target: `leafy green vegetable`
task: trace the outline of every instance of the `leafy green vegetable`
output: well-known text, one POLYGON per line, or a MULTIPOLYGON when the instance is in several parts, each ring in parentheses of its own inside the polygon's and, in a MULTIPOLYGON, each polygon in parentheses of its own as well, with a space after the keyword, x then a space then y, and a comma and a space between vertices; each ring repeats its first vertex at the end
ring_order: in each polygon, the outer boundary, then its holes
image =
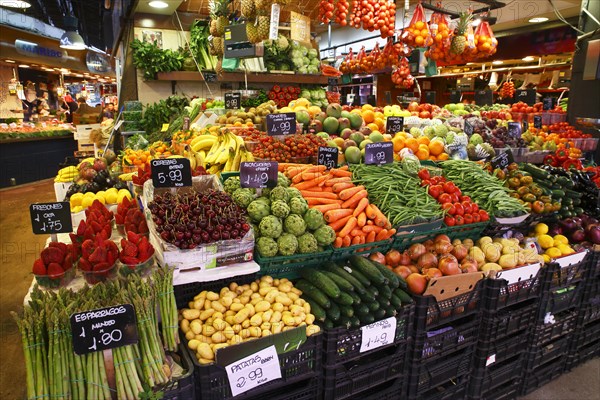
POLYGON ((144 71, 143 76, 145 80, 155 80, 157 72, 164 72, 177 71, 182 69, 184 58, 184 54, 180 50, 175 51, 168 49, 164 50, 159 48, 156 43, 148 43, 136 39, 130 44, 133 51, 133 64, 144 71))

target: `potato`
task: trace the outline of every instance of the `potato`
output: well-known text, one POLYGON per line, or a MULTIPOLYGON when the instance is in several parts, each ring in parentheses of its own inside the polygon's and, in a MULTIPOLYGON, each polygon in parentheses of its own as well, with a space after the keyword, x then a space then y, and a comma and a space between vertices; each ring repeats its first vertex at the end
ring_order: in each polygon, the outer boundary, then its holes
POLYGON ((292 287, 291 292, 299 296, 303 293, 298 289, 294 287, 292 287))
POLYGON ((211 291, 209 291, 206 296, 206 299, 209 300, 214 301, 218 300, 220 296, 216 293, 211 291))
POLYGON ((301 316, 294 316, 293 318, 295 322, 294 326, 295 325, 299 325, 304 322, 304 318, 301 316))
POLYGON ((274 334, 280 333, 281 332, 284 325, 282 322, 276 322, 271 324, 271 332, 274 334))
POLYGON ((211 317, 214 319, 223 319, 224 315, 220 312, 219 313, 218 311, 214 313, 211 317))
POLYGON ((250 335, 251 336, 256 338, 261 337, 262 333, 262 329, 260 327, 256 326, 250 326, 252 327, 248 328, 250 335))
POLYGON ((258 292, 261 296, 265 296, 270 292, 278 289, 274 288, 276 287, 268 286, 264 286, 259 288, 259 292, 258 292))
POLYGON ((215 361, 206 359, 199 357, 198 358, 199 363, 204 365, 209 364, 215 363, 213 362, 215 361))
POLYGON ((232 282, 231 284, 230 282, 229 289, 233 292, 235 292, 238 287, 238 284, 236 282, 232 282))
POLYGON ((224 333, 220 331, 216 331, 211 337, 213 343, 222 343, 227 341, 227 339, 224 333))
POLYGON ((250 321, 251 320, 247 319, 243 321, 241 325, 243 329, 246 329, 250 327, 251 325, 250 326, 250 321))
POLYGON ((238 335, 234 335, 229 341, 229 344, 232 345, 238 344, 243 342, 243 340, 242 336, 238 335))
POLYGON ((273 286, 279 286, 280 282, 280 280, 278 279, 274 279, 272 283, 273 283, 273 286))
POLYGON ((291 293, 286 293, 287 297, 294 302, 300 299, 299 296, 294 293, 293 293, 289 292, 291 293))
POLYGON ((205 299, 204 302, 204 309, 207 310, 211 309, 212 307, 212 301, 208 299, 205 299))
POLYGON ((200 320, 205 321, 209 318, 214 314, 215 310, 211 309, 207 309, 209 310, 205 310, 200 313, 198 317, 200 320))
POLYGON ((292 300, 287 296, 285 295, 277 295, 275 299, 275 301, 284 305, 285 306, 289 306, 293 304, 292 300))
POLYGON ((245 295, 241 295, 239 299, 240 299, 240 303, 243 305, 247 304, 250 300, 250 297, 245 295))
POLYGON ((215 318, 212 317, 208 318, 205 322, 205 324, 211 325, 212 326, 214 319, 215 318))
POLYGON ((261 329, 264 330, 270 330, 271 328, 271 323, 269 322, 263 322, 260 326, 261 329))
POLYGON ((204 304, 204 299, 199 299, 195 301, 194 301, 191 308, 198 309, 196 310, 200 310, 203 308, 204 304))
POLYGON ((209 360, 214 360, 214 354, 209 344, 205 343, 199 343, 196 350, 198 355, 202 358, 209 360))
POLYGON ((212 344, 212 342, 211 338, 203 335, 197 335, 193 338, 195 339, 202 343, 212 344))
POLYGON ((213 322, 212 326, 218 331, 222 331, 227 327, 227 323, 221 319, 220 318, 216 318, 213 322))
POLYGON ((229 292, 229 288, 228 287, 225 287, 221 288, 221 289, 219 293, 220 297, 226 296, 224 295, 229 292))
POLYGON ((213 350, 216 354, 217 350, 218 350, 222 348, 228 347, 230 345, 227 343, 217 343, 219 344, 214 344, 213 349, 213 350))
POLYGON ((258 312, 262 312, 266 311, 270 309, 271 305, 268 301, 264 300, 262 300, 255 304, 255 310, 258 312))
POLYGON ((315 316, 312 314, 307 314, 306 317, 305 322, 310 325, 313 324, 314 320, 315 320, 315 316))
POLYGON ((273 311, 269 309, 262 313, 262 321, 265 322, 270 322, 273 312, 273 311))
POLYGON ((260 302, 263 301, 262 297, 257 293, 254 294, 258 296, 257 297, 251 298, 250 303, 251 304, 254 306, 260 302))
POLYGON ((285 309, 284 308, 283 304, 279 303, 276 303, 272 305, 271 308, 273 311, 281 312, 285 309))
POLYGON ((233 298, 231 297, 221 297, 223 298, 219 299, 219 303, 223 305, 224 307, 229 308, 233 302, 233 298))
POLYGON ((259 284, 259 290, 263 288, 268 288, 273 286, 268 282, 264 280, 260 280, 258 284, 259 284))
POLYGON ((202 326, 202 333, 203 335, 211 337, 216 331, 216 330, 212 325, 208 325, 206 324, 202 326))
POLYGON ((227 308, 224 306, 218 301, 212 301, 211 305, 213 310, 223 313, 227 311, 227 308))
POLYGON ((310 336, 318 333, 319 331, 320 333, 320 327, 317 325, 311 324, 306 327, 306 332, 307 336, 310 336))
POLYGON ((229 315, 225 317, 225 321, 230 325, 232 325, 236 324, 236 323, 234 319, 234 315, 229 315))
POLYGON ((310 313, 311 309, 310 304, 306 302, 304 302, 304 304, 302 306, 304 310, 306 313, 310 313))
POLYGON ((208 291, 204 290, 194 297, 194 300, 203 299, 207 298, 206 297, 207 292, 208 291))
POLYGON ((232 303, 229 309, 235 313, 239 311, 244 308, 244 305, 241 303, 232 303))
POLYGON ((237 334, 238 333, 242 330, 242 325, 240 324, 235 324, 231 326, 232 330, 237 334))
POLYGON ((192 320, 197 319, 200 315, 200 310, 196 309, 185 309, 181 311, 184 318, 191 321, 192 320))
POLYGON ((261 276, 261 281, 264 281, 270 283, 268 284, 273 284, 273 278, 270 276, 263 276, 262 278, 261 276))
POLYGON ((229 327, 223 331, 224 334, 227 339, 228 340, 232 338, 236 333, 231 327, 229 327))
POLYGON ((257 312, 252 304, 247 304, 246 303, 245 308, 249 310, 249 316, 251 317, 257 312))
POLYGON ((250 285, 250 288, 253 292, 257 292, 259 288, 257 283, 256 282, 252 282, 250 285))
POLYGON ((236 312, 230 309, 231 310, 226 311, 224 315, 224 317, 230 316, 234 316, 236 313, 236 312))
POLYGON ((251 325, 254 326, 258 326, 262 324, 262 314, 255 314, 255 315, 251 317, 250 322, 251 325))
POLYGON ((290 315, 283 315, 282 319, 283 323, 287 326, 295 326, 297 323, 294 317, 290 315))
POLYGON ((269 330, 263 330, 261 336, 262 337, 268 336, 272 334, 269 330))
POLYGON ((258 299, 259 301, 263 299, 262 298, 261 295, 257 292, 255 293, 254 293, 250 296, 252 300, 256 300, 258 299))
POLYGON ((248 308, 244 307, 244 308, 237 312, 237 313, 234 317, 234 322, 239 324, 247 320, 250 314, 250 310, 248 308))
POLYGON ((265 301, 266 301, 272 304, 273 303, 275 302, 278 295, 279 295, 279 291, 275 289, 270 291, 265 295, 265 301))
POLYGON ((286 293, 292 292, 291 291, 292 286, 291 283, 282 283, 278 286, 277 286, 279 291, 286 293))
POLYGON ((194 339, 195 336, 193 331, 189 330, 185 335, 185 336, 187 340, 191 340, 194 339))
POLYGON ((180 324, 180 327, 183 332, 186 333, 190 330, 190 321, 186 319, 183 319, 180 324))
POLYGON ((245 290, 242 294, 243 296, 247 296, 249 299, 250 297, 254 292, 253 290, 249 289, 245 290))
POLYGON ((250 337, 250 330, 248 329, 243 329, 239 332, 239 336, 244 339, 250 337))
POLYGON ((272 316, 269 322, 273 323, 276 322, 280 322, 282 317, 282 313, 278 311, 274 311, 272 316))
POLYGON ((238 297, 234 298, 232 304, 241 304, 240 298, 236 298, 238 297))
POLYGON ((292 305, 290 308, 290 310, 293 316, 298 316, 304 311, 303 307, 296 305, 292 305))
POLYGON ((195 351, 200 343, 198 340, 194 339, 193 339, 188 342, 188 346, 190 349, 195 351))
POLYGON ((194 320, 190 323, 190 328, 192 332, 196 335, 201 333, 202 329, 202 324, 200 320, 198 319, 194 320))

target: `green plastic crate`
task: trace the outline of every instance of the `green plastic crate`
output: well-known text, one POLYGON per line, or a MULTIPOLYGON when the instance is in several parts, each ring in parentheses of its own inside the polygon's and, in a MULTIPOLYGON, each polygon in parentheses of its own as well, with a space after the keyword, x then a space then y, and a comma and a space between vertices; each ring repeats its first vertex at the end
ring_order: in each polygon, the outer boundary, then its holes
POLYGON ((475 240, 479 239, 482 235, 484 230, 489 226, 489 221, 474 223, 460 226, 446 227, 437 232, 442 233, 448 235, 452 239, 458 239, 462 240, 469 239, 475 240))
POLYGON ((376 242, 362 244, 352 245, 347 247, 333 248, 332 261, 337 261, 344 260, 348 258, 353 255, 357 255, 366 254, 374 252, 380 252, 384 254, 391 250, 394 239, 390 238, 385 240, 376 242))
POLYGON ((142 118, 142 112, 141 110, 139 111, 123 111, 122 114, 123 120, 128 121, 140 121, 142 118))
POLYGON ((255 260, 260 266, 259 276, 269 275, 275 278, 283 278, 294 279, 299 278, 299 271, 303 268, 320 264, 330 261, 333 253, 331 246, 328 246, 325 251, 316 253, 302 254, 296 254, 289 256, 261 257, 255 250, 255 260))
POLYGON ((398 233, 394 236, 393 248, 399 250, 404 250, 414 243, 420 243, 433 238, 444 231, 443 220, 438 220, 429 222, 403 227, 396 227, 398 233))
POLYGON ((142 111, 142 109, 143 107, 141 102, 139 101, 127 101, 125 102, 124 103, 124 110, 127 111, 142 111))

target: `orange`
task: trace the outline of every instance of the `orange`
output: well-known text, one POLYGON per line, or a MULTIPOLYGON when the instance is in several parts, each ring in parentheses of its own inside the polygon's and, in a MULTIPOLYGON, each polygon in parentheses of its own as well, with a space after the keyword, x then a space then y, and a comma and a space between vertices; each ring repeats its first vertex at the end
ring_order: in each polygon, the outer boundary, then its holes
POLYGON ((433 155, 430 155, 429 158, 429 160, 434 161, 438 160, 437 159, 437 157, 433 155))
POLYGON ((416 153, 419 148, 419 144, 417 140, 413 138, 408 138, 405 142, 405 147, 409 148, 414 153, 416 153))
POLYGON ((378 127, 378 130, 382 131, 383 129, 384 131, 385 125, 384 120, 381 118, 376 118, 374 122, 378 127))
POLYGON ((424 44, 424 38, 421 36, 416 36, 415 39, 415 44, 418 46, 420 46, 424 44))
POLYGON ((397 136, 392 139, 394 153, 395 152, 399 152, 405 147, 405 143, 403 138, 396 135, 397 136))
POLYGON ((367 127, 371 129, 371 131, 377 131, 379 130, 379 126, 376 123, 372 122, 368 124, 367 123, 367 127))
POLYGON ((372 111, 374 109, 373 106, 367 103, 362 106, 362 107, 363 112, 364 110, 368 110, 372 111))
MULTIPOLYGON (((375 116, 373 111, 371 110, 364 110, 362 114, 362 117, 365 122, 366 123, 368 124, 374 122, 375 116)), ((363 107, 365 107, 364 105, 363 107)))
POLYGON ((417 143, 418 141, 419 145, 429 145, 430 141, 428 137, 426 136, 419 136, 421 137, 417 138, 417 143))
POLYGON ((434 140, 429 143, 429 150, 432 155, 437 156, 438 156, 444 152, 444 147, 443 142, 442 142, 438 140, 434 140))
POLYGON ((427 160, 429 157, 429 150, 427 146, 425 145, 419 145, 417 152, 415 154, 419 160, 427 160))
POLYGON ((397 132, 394 136, 395 138, 398 137, 404 139, 408 138, 407 137, 406 132, 402 131, 401 132, 397 132))
POLYGON ((376 120, 377 118, 381 119, 385 119, 385 117, 383 113, 379 111, 377 111, 374 113, 376 120))
POLYGON ((449 159, 449 155, 446 153, 442 153, 437 156, 438 161, 444 161, 449 159))

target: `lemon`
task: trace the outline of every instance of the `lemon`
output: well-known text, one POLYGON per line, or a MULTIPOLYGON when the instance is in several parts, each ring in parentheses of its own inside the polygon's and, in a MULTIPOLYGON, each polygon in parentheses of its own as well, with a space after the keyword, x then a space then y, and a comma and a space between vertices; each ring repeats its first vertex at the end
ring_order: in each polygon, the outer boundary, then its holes
POLYGON ((83 209, 81 205, 75 207, 71 209, 72 213, 78 213, 82 211, 83 209))
POLYGON ((569 246, 565 244, 558 244, 557 247, 560 250, 562 255, 566 255, 573 254, 574 252, 574 250, 569 246))
POLYGON ((106 191, 104 199, 105 197, 106 204, 116 204, 118 199, 118 194, 116 190, 113 192, 106 191))
POLYGON ((82 208, 88 208, 93 203, 94 199, 95 199, 93 195, 91 196, 84 196, 81 205, 82 208))
POLYGON ((84 194, 84 197, 90 197, 92 198, 96 195, 92 192, 88 192, 84 194))
POLYGON ((546 249, 550 248, 554 246, 554 241, 552 237, 548 235, 544 234, 543 234, 539 236, 538 236, 537 240, 542 249, 546 249))
POLYGON ((538 223, 535 227, 535 231, 537 235, 543 235, 548 233, 549 229, 549 228, 546 224, 542 223, 538 223))
POLYGON ((559 244, 568 245, 569 243, 568 238, 563 235, 557 234, 559 235, 555 235, 553 239, 554 239, 554 244, 558 246, 559 244))
POLYGON ((105 200, 104 196, 96 196, 94 199, 99 201, 100 203, 105 204, 105 200))
POLYGON ((118 192, 119 191, 115 188, 113 187, 108 189, 107 189, 105 193, 107 194, 111 193, 112 195, 112 193, 117 194, 118 192))
POLYGON ((81 206, 82 201, 84 197, 84 194, 82 193, 75 193, 70 197, 70 201, 71 207, 74 207, 81 206))
POLYGON ((548 254, 544 254, 542 255, 543 259, 543 262, 546 263, 550 263, 551 259, 549 255, 548 254))
POLYGON ((117 203, 121 203, 126 196, 130 201, 132 199, 131 194, 128 190, 124 189, 122 189, 118 191, 117 203))
POLYGON ((547 249, 546 248, 545 254, 547 254, 550 258, 554 259, 555 258, 560 257, 563 255, 560 249, 556 247, 551 247, 547 249))

